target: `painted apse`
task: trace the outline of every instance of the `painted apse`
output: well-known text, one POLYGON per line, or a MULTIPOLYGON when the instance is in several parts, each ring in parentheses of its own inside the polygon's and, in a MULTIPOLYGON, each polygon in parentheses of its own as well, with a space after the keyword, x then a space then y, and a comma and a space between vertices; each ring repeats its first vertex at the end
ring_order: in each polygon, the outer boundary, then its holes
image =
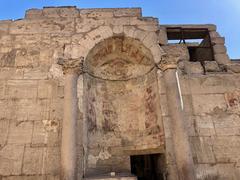
POLYGON ((157 153, 162 153, 164 148, 164 136, 161 114, 158 89, 157 69, 153 60, 151 52, 138 40, 121 36, 117 36, 105 40, 99 43, 89 52, 84 65, 85 72, 83 77, 84 91, 83 95, 84 99, 84 127, 85 131, 84 136, 84 148, 86 153, 84 162, 85 172, 85 176, 96 174, 100 174, 113 171, 116 172, 130 172, 130 155, 157 153))

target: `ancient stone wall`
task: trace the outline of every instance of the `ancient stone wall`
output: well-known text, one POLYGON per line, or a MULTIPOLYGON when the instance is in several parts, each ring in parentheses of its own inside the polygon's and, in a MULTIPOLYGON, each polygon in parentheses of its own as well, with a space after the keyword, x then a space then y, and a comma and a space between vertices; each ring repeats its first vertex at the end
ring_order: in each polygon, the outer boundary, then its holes
MULTIPOLYGON (((63 58, 67 59, 84 57, 84 75, 79 76, 77 92, 79 108, 76 127, 77 137, 77 167, 78 179, 82 178, 83 173, 87 171, 85 162, 91 165, 89 169, 97 170, 122 162, 127 166, 123 168, 129 170, 129 155, 136 153, 153 153, 160 152, 165 153, 168 178, 174 180, 178 180, 178 175, 172 138, 171 121, 167 99, 168 92, 165 88, 164 72, 155 66, 161 61, 167 41, 166 26, 159 26, 157 19, 153 18, 142 17, 140 8, 122 9, 78 9, 73 7, 46 8, 28 10, 24 19, 0 21, 0 180, 55 180, 60 179, 60 156, 61 136, 64 107, 64 77, 61 65, 59 65, 59 59, 63 58), (129 42, 129 46, 125 47, 126 52, 110 53, 114 48, 119 49, 124 41, 108 42, 120 37, 129 42), (118 147, 110 152, 105 151, 104 147, 118 147), (102 43, 106 43, 103 49, 93 48, 102 43), (118 153, 120 148, 127 148, 122 153, 120 159, 118 153), (97 142, 100 146, 91 149, 97 142), (104 62, 97 59, 100 56, 104 62), (132 120, 135 113, 136 119, 132 120), (87 157, 86 152, 90 152, 87 157)), ((197 179, 201 180, 214 179, 240 179, 239 170, 240 149, 239 141, 240 123, 239 119, 240 107, 240 88, 239 63, 230 62, 224 43, 224 38, 217 33, 215 26, 206 25, 202 26, 209 29, 214 53, 214 61, 205 62, 206 75, 203 74, 203 68, 199 62, 179 61, 177 70, 179 77, 183 101, 184 116, 196 170, 197 179)))
POLYGON ((240 113, 239 104, 239 97, 238 93, 239 89, 239 75, 229 74, 218 75, 208 75, 208 77, 201 76, 197 77, 188 77, 186 81, 189 89, 186 93, 184 97, 186 105, 186 110, 188 107, 188 122, 190 131, 189 133, 192 146, 193 156, 196 166, 198 178, 210 178, 210 177, 218 179, 239 179, 239 137, 239 111, 240 113))
MULTIPOLYGON (((178 64, 178 71, 181 91, 183 102, 183 107, 185 114, 185 125, 188 132, 189 139, 191 146, 196 172, 197 179, 239 179, 240 174, 239 167, 239 125, 240 121, 239 116, 240 109, 239 108, 239 62, 230 62, 224 45, 224 38, 214 31, 210 31, 211 38, 211 42, 213 46, 215 61, 205 61, 206 74, 204 74, 202 65, 198 62, 183 61, 178 64), (224 51, 217 50, 218 48, 225 49, 224 51)), ((172 134, 169 116, 168 117, 169 111, 165 105, 167 100, 163 97, 168 93, 163 88, 162 95, 160 97, 162 110, 164 118, 163 118, 166 141, 167 160, 169 171, 172 175, 171 179, 178 179, 177 174, 174 178, 174 172, 176 164, 172 145, 172 134)), ((161 87, 165 87, 162 83, 161 87)))
MULTIPOLYGON (((86 57, 89 51, 95 44, 104 39, 115 35, 130 36, 134 38, 141 39, 148 48, 154 57, 154 61, 160 60, 161 50, 152 45, 158 41, 155 31, 158 31, 158 21, 154 18, 141 18, 141 9, 78 9, 74 7, 63 7, 59 8, 49 7, 50 8, 28 10, 24 19, 14 20, 0 21, 0 89, 0 107, 1 105, 0 118, 0 179, 6 180, 11 179, 58 179, 60 174, 60 156, 61 134, 61 127, 63 116, 64 84, 64 78, 61 66, 57 63, 59 58, 64 57, 78 58, 82 56, 86 57)), ((78 130, 78 161, 79 177, 82 177, 82 163, 81 161, 83 157, 82 136, 81 132, 84 106, 82 106, 83 94, 83 86, 81 76, 78 85, 79 109, 79 113, 77 125, 78 130)))

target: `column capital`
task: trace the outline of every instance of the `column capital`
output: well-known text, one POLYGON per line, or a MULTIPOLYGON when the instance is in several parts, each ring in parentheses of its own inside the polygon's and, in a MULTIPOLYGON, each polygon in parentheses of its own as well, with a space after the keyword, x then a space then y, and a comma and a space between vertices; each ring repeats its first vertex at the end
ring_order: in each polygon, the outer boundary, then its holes
POLYGON ((177 67, 177 66, 179 59, 178 57, 168 56, 170 55, 164 55, 166 56, 162 56, 160 63, 159 62, 158 67, 163 71, 164 71, 168 69, 176 69, 177 67))
POLYGON ((168 69, 176 69, 179 61, 186 60, 188 61, 189 59, 189 53, 186 45, 178 44, 173 44, 175 45, 171 45, 161 46, 162 48, 166 53, 166 55, 163 55, 161 58, 161 60, 158 66, 162 71, 164 71, 168 69))
POLYGON ((77 75, 83 74, 83 67, 84 57, 79 57, 81 58, 72 59, 74 58, 59 58, 58 60, 58 64, 62 66, 63 72, 63 74, 79 74, 77 75))

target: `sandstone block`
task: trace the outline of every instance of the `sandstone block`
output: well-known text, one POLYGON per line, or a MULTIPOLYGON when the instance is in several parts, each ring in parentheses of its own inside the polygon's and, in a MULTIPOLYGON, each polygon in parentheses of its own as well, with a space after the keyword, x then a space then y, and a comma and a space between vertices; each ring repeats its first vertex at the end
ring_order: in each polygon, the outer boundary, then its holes
POLYGON ((10 117, 10 112, 9 114, 10 110, 8 108, 8 103, 6 99, 0 99, 0 107, 1 109, 0 114, 0 119, 2 120, 11 118, 10 117))
POLYGON ((197 131, 200 136, 211 136, 215 135, 215 133, 214 124, 211 116, 195 116, 196 128, 197 131))
POLYGON ((213 145, 216 146, 226 146, 235 147, 239 147, 240 145, 240 138, 237 136, 216 136, 213 141, 213 145))
MULTIPOLYGON (((62 104, 63 106, 63 101, 65 101, 61 98, 55 98, 52 100, 51 111, 51 118, 52 116, 53 120, 57 120, 57 121, 62 119, 63 117, 63 111, 64 113, 63 108, 62 104)), ((55 127, 58 128, 58 127, 59 126, 55 127)))
MULTIPOLYGON (((52 64, 49 70, 48 77, 48 78, 53 80, 57 80, 59 81, 59 85, 61 86, 64 85, 64 78, 62 68, 62 66, 57 64, 52 64)), ((79 57, 78 55, 77 57, 79 57)))
POLYGON ((240 135, 239 130, 240 132, 240 127, 230 127, 232 128, 227 127, 225 128, 215 128, 216 134, 218 135, 222 135, 226 136, 224 135, 229 136, 236 135, 240 135))
POLYGON ((66 44, 70 44, 71 42, 71 40, 72 34, 67 34, 63 35, 56 33, 52 34, 50 36, 50 43, 49 41, 50 46, 48 47, 41 47, 41 51, 43 48, 46 52, 48 50, 46 49, 50 50, 48 48, 50 47, 52 51, 57 50, 62 50, 62 47, 66 44), (54 48, 52 47, 54 44, 54 48))
POLYGON ((31 143, 32 133, 33 127, 33 123, 31 122, 26 122, 16 123, 18 122, 11 121, 10 124, 9 132, 8 143, 11 144, 27 144, 31 143))
POLYGON ((133 37, 133 35, 136 30, 136 28, 132 26, 124 26, 124 35, 128 37, 133 37))
POLYGON ((215 53, 214 58, 218 64, 223 65, 231 63, 230 62, 229 56, 226 54, 216 54, 215 53))
POLYGON ((225 101, 224 99, 224 95, 220 94, 209 94, 207 95, 194 95, 193 98, 193 108, 195 115, 202 115, 210 113, 214 113, 219 109, 224 110, 222 111, 226 110, 227 106, 225 101), (209 103, 206 103, 207 102, 209 103))
POLYGON ((12 21, 10 20, 0 20, 0 35, 8 34, 9 26, 12 21))
POLYGON ((13 36, 11 35, 7 35, 7 34, 5 35, 1 35, 0 38, 1 42, 0 40, 1 47, 0 48, 0 52, 3 53, 9 52, 9 49, 13 48, 12 47, 12 43, 11 45, 13 38, 13 36))
POLYGON ((133 18, 134 17, 118 17, 114 18, 111 18, 105 19, 105 24, 103 25, 110 26, 108 25, 112 26, 110 25, 117 26, 130 25, 130 23, 133 18))
POLYGON ((47 135, 47 131, 45 130, 44 125, 42 121, 35 121, 34 123, 33 132, 32 139, 32 143, 31 141, 32 146, 44 146, 46 143, 46 139, 47 141, 46 137, 49 135, 47 135))
POLYGON ((36 98, 37 96, 37 81, 31 80, 8 80, 6 84, 6 97, 11 98, 36 98))
POLYGON ((22 161, 24 149, 24 146, 22 145, 8 145, 6 146, 0 150, 0 174, 4 176, 15 175, 20 175, 21 173, 22 161))
POLYGON ((39 43, 42 39, 42 36, 41 35, 33 34, 26 34, 20 35, 21 34, 13 36, 15 37, 13 41, 15 44, 14 48, 15 46, 16 48, 16 45, 21 47, 18 48, 31 47, 39 47, 39 43))
POLYGON ((225 46, 223 45, 214 45, 213 48, 214 53, 217 54, 226 54, 227 50, 225 46))
POLYGON ((212 24, 175 24, 171 25, 172 24, 168 25, 161 25, 165 27, 171 27, 169 28, 174 27, 188 28, 201 29, 207 29, 211 32, 215 32, 216 30, 216 25, 212 24))
POLYGON ((189 53, 187 48, 186 45, 176 44, 169 44, 165 46, 161 46, 161 47, 165 52, 166 53, 171 57, 175 58, 176 57, 179 61, 183 60, 182 61, 186 60, 184 61, 189 61, 189 53))
MULTIPOLYGON (((69 57, 73 58, 86 57, 89 51, 89 47, 91 49, 90 45, 91 46, 94 46, 94 42, 90 40, 89 36, 88 38, 82 38, 81 45, 67 45, 65 50, 68 55, 69 53, 69 57), (85 44, 87 43, 89 42, 89 44, 85 44), (88 47, 85 47, 86 46, 88 47)), ((61 69, 62 71, 62 68, 61 69)))
POLYGON ((45 121, 35 121, 34 123, 34 127, 33 131, 32 140, 31 146, 34 147, 42 147, 48 145, 46 146, 51 147, 58 146, 60 143, 59 133, 58 129, 57 131, 50 130, 49 124, 48 126, 47 124, 46 126, 45 121))
POLYGON ((42 99, 43 98, 49 98, 56 97, 58 96, 58 92, 57 83, 56 81, 46 80, 42 80, 38 82, 38 98, 42 99))
POLYGON ((160 45, 166 45, 168 42, 167 33, 166 32, 166 28, 162 27, 159 28, 158 40, 160 45))
POLYGON ((18 67, 37 67, 39 64, 39 56, 40 52, 38 48, 36 47, 32 47, 30 48, 22 48, 12 49, 7 55, 8 59, 14 61, 15 61, 15 66, 18 67), (11 55, 13 56, 8 56, 11 55))
MULTIPOLYGON (((47 180, 60 180, 60 175, 48 175, 46 176, 47 180)), ((82 176, 77 176, 80 178, 82 178, 82 176)))
POLYGON ((160 62, 162 55, 166 54, 165 53, 163 49, 159 46, 155 45, 156 46, 152 46, 150 49, 154 59, 154 62, 157 64, 160 62))
POLYGON ((189 82, 192 95, 193 94, 207 94, 224 93, 228 91, 233 91, 236 87, 235 81, 237 79, 231 75, 209 75, 207 76, 189 77, 189 82), (235 79, 234 81, 232 80, 235 79))
POLYGON ((46 99, 40 100, 42 99, 35 100, 37 99, 28 99, 14 98, 8 102, 7 105, 7 109, 9 109, 9 111, 6 111, 6 115, 8 118, 16 120, 18 122, 27 121, 42 120, 42 118, 47 118, 45 117, 49 115, 50 107, 50 103, 46 99))
POLYGON ((234 147, 226 145, 222 146, 213 146, 213 150, 216 158, 216 162, 221 163, 235 163, 237 160, 239 156, 239 147, 234 147))
MULTIPOLYGON (((30 175, 26 176, 24 175, 21 175, 17 176, 9 176, 3 177, 3 180, 42 180, 46 177, 43 175, 30 175)), ((58 180, 56 179, 50 179, 53 180, 58 180)), ((47 175, 47 180, 48 180, 48 176, 47 175)), ((50 174, 49 177, 51 177, 50 174)))
POLYGON ((36 80, 47 79, 48 75, 48 71, 40 68, 26 68, 28 69, 24 69, 24 71, 23 78, 26 79, 34 79, 36 80))
POLYGON ((137 28, 145 31, 152 32, 158 32, 159 28, 159 26, 157 25, 137 25, 137 28))
MULTIPOLYGON (((80 9, 80 16, 85 18, 88 17, 89 14, 91 16, 92 13, 94 16, 95 12, 97 15, 100 15, 102 12, 103 16, 106 12, 106 15, 110 15, 107 13, 111 13, 113 16, 113 11, 117 10, 114 8, 93 8, 89 9, 80 9)), ((104 18, 104 16, 101 17, 104 18)))
POLYGON ((58 86, 57 89, 57 93, 58 91, 57 96, 59 98, 64 98, 64 86, 58 86))
POLYGON ((227 66, 227 70, 235 73, 240 73, 240 64, 234 63, 229 64, 227 66))
MULTIPOLYGON (((86 36, 85 36, 79 40, 79 44, 73 45, 67 45, 65 49, 65 53, 63 53, 70 56, 68 57, 77 58, 82 57, 80 56, 86 57, 89 51, 93 46, 94 48, 95 43, 94 40, 92 40, 88 35, 86 36)), ((96 35, 97 32, 93 30, 94 31, 90 32, 93 37, 95 33, 96 37, 97 36, 98 40, 100 40, 101 36, 100 36, 96 35)))
POLYGON ((2 67, 9 67, 7 68, 11 67, 14 67, 15 63, 15 59, 17 54, 17 50, 15 49, 13 49, 8 52, 1 54, 1 58, 0 65, 2 67))
POLYGON ((62 6, 64 7, 44 7, 42 11, 43 16, 46 17, 53 18, 66 17, 70 18, 79 17, 79 10, 74 6, 64 6, 66 7, 62 6))
POLYGON ((145 25, 154 26, 158 26, 158 20, 157 18, 147 17, 142 17, 140 18, 134 17, 130 19, 129 25, 138 26, 145 25))
POLYGON ((50 33, 69 34, 73 33, 74 29, 74 23, 72 19, 70 18, 69 18, 49 19, 51 18, 47 19, 39 19, 29 20, 31 19, 26 20, 22 20, 14 21, 10 26, 10 31, 9 29, 10 34, 31 34, 50 33))
POLYGON ((44 17, 43 16, 43 11, 40 9, 30 9, 26 11, 25 16, 26 19, 36 19, 44 17))
POLYGON ((212 40, 212 38, 218 38, 222 36, 218 33, 219 32, 214 31, 210 31, 209 33, 212 40))
MULTIPOLYGON (((53 57, 54 56, 58 55, 53 53, 59 53, 59 56, 62 53, 63 49, 63 45, 66 44, 70 44, 71 40, 72 34, 63 34, 65 35, 58 33, 53 33, 49 34, 42 34, 40 35, 41 39, 41 46, 39 46, 39 48, 42 52, 43 50, 43 57, 45 53, 47 54, 51 52, 53 57)), ((38 36, 38 34, 34 34, 34 36, 38 36)), ((54 58, 56 58, 55 56, 54 58)), ((47 61, 46 59, 45 61, 47 61)))
POLYGON ((113 18, 113 12, 111 11, 92 11, 88 13, 87 12, 87 17, 90 18, 102 19, 107 18, 113 18))
POLYGON ((142 12, 141 8, 124 8, 120 9, 116 9, 115 11, 113 11, 115 17, 120 17, 129 16, 136 17, 140 17, 142 16, 142 12))
POLYGON ((187 74, 191 75, 192 74, 203 74, 203 68, 200 63, 201 62, 193 62, 185 61, 184 64, 184 70, 187 74))
POLYGON ((44 172, 47 174, 58 175, 60 172, 60 148, 58 147, 48 147, 44 155, 44 172))
MULTIPOLYGON (((179 70, 178 72, 177 70, 179 79, 180 87, 182 95, 190 95, 191 93, 190 85, 189 76, 187 75, 182 74, 179 70)), ((181 62, 183 62, 182 60, 181 62)))
POLYGON ((40 174, 42 173, 43 159, 44 148, 38 148, 40 147, 35 148, 27 147, 25 149, 23 163, 23 170, 22 170, 24 174, 31 175, 36 174, 40 174))
POLYGON ((123 33, 123 26, 119 25, 120 26, 113 26, 113 33, 115 34, 119 34, 123 33))
POLYGON ((207 137, 191 137, 190 139, 190 143, 192 147, 193 155, 193 156, 195 163, 215 163, 215 159, 213 151, 212 146, 205 142, 209 141, 209 138, 207 137))
POLYGON ((9 120, 0 120, 0 149, 7 143, 7 139, 9 131, 9 120))
POLYGON ((239 177, 234 167, 234 164, 228 163, 224 163, 220 164, 221 163, 213 165, 211 164, 197 164, 196 167, 196 174, 198 179, 220 179, 225 180, 229 179, 235 180, 239 179, 239 177))
MULTIPOLYGON (((113 33, 112 29, 108 26, 102 26, 98 28, 97 29, 92 31, 88 33, 88 35, 90 38, 93 44, 94 45, 101 41, 101 40, 106 39, 112 37, 113 33)), ((90 47, 93 48, 93 46, 90 47)))
POLYGON ((105 176, 106 177, 102 176, 104 177, 96 177, 88 178, 84 178, 84 180, 137 180, 137 177, 135 177, 132 175, 129 176, 129 177, 126 175, 122 176, 122 177, 118 175, 119 176, 111 177, 109 174, 109 177, 105 176))
POLYGON ((211 40, 212 45, 224 45, 225 43, 225 38, 223 37, 212 37, 211 40))
POLYGON ((206 72, 219 72, 220 70, 220 69, 216 61, 205 61, 205 66, 206 72))
POLYGON ((156 33, 154 32, 148 32, 146 36, 144 38, 142 42, 143 42, 143 43, 146 47, 150 47, 156 45, 158 46, 158 37, 156 33))
POLYGON ((224 136, 239 135, 240 133, 240 126, 239 117, 236 115, 229 115, 225 113, 224 115, 222 112, 222 115, 219 115, 215 118, 213 120, 216 132, 216 134, 220 136, 224 136))
POLYGON ((188 116, 186 112, 185 119, 186 122, 185 123, 185 128, 187 131, 188 136, 197 136, 196 125, 195 118, 193 115, 189 114, 188 116))
POLYGON ((192 115, 193 113, 192 97, 192 95, 188 94, 187 94, 182 94, 183 104, 184 112, 189 115, 192 115))
POLYGON ((96 28, 102 25, 104 25, 104 20, 100 19, 101 20, 93 19, 85 19, 77 18, 76 21, 76 32, 79 33, 87 32, 91 31, 91 30, 96 28))
POLYGON ((5 81, 1 81, 0 79, 0 99, 4 99, 5 97, 5 81))

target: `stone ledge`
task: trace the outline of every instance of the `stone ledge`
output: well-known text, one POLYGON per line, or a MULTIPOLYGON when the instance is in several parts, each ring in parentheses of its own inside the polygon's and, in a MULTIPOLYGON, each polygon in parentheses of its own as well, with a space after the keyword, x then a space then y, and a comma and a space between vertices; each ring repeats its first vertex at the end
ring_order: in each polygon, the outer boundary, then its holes
POLYGON ((36 19, 49 17, 53 18, 52 17, 56 18, 61 17, 79 17, 79 10, 75 7, 77 6, 61 6, 59 7, 45 7, 42 9, 35 9, 35 8, 27 10, 25 14, 25 18, 28 19, 36 19))
POLYGON ((179 27, 183 28, 187 28, 202 29, 208 29, 210 31, 216 31, 217 28, 216 25, 212 24, 172 24, 174 25, 168 24, 164 24, 166 25, 161 25, 162 27, 171 28, 179 27))
POLYGON ((25 18, 28 19, 34 19, 45 18, 49 17, 54 18, 64 17, 73 18, 83 16, 91 18, 107 18, 112 17, 110 18, 117 17, 142 17, 142 9, 140 8, 97 8, 83 9, 79 9, 78 10, 76 6, 62 6, 58 7, 45 7, 42 9, 37 9, 35 8, 27 10, 25 14, 25 18))
POLYGON ((110 176, 110 174, 108 175, 102 175, 91 177, 84 178, 83 180, 137 180, 137 177, 133 176, 134 175, 130 175, 119 173, 121 174, 116 174, 116 176, 110 176))
POLYGON ((43 13, 41 9, 30 9, 26 11, 25 14, 25 18, 28 19, 35 19, 42 18, 43 17, 43 13))
POLYGON ((112 13, 113 16, 118 17, 142 17, 142 9, 140 8, 92 8, 88 9, 79 9, 80 13, 80 16, 89 16, 93 17, 93 13, 95 13, 97 18, 99 15, 100 14, 107 14, 112 13))

